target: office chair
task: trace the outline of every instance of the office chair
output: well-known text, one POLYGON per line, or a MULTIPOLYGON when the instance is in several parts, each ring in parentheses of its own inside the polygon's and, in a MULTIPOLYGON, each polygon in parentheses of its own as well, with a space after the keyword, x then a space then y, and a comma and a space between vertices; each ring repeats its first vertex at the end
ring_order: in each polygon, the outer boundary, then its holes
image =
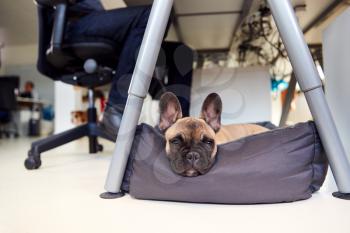
POLYGON ((17 123, 14 120, 14 115, 17 108, 17 103, 15 91, 18 90, 19 84, 19 76, 7 76, 5 77, 0 77, 0 139, 4 135, 9 138, 12 134, 15 138, 19 136, 17 123))
POLYGON ((55 80, 61 81, 69 84, 88 88, 88 123, 66 131, 32 143, 30 150, 24 164, 27 169, 38 169, 41 165, 41 153, 60 146, 85 136, 89 137, 89 153, 96 153, 103 150, 103 146, 98 143, 98 136, 114 142, 113 136, 107 134, 97 125, 97 118, 96 109, 94 103, 94 88, 110 83, 115 72, 113 67, 115 67, 121 50, 115 44, 115 42, 100 38, 90 38, 82 37, 69 40, 65 39, 65 27, 67 23, 67 10, 69 6, 68 0, 35 0, 38 12, 39 36, 39 52, 37 69, 43 74, 55 80))

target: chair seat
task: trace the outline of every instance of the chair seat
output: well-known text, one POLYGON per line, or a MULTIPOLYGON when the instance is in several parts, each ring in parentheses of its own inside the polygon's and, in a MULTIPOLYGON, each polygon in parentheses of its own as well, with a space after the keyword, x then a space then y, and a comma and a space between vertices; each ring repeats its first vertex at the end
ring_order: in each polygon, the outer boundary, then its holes
POLYGON ((108 63, 108 61, 112 59, 113 60, 117 55, 114 47, 106 43, 96 42, 84 42, 82 43, 76 43, 68 44, 67 47, 72 50, 73 54, 78 58, 84 60, 86 60, 92 58, 102 63, 108 63))
POLYGON ((106 39, 96 38, 81 38, 78 40, 70 41, 66 41, 62 46, 61 51, 53 51, 49 49, 47 52, 47 58, 50 64, 51 64, 56 68, 62 70, 66 70, 69 74, 73 71, 77 71, 78 68, 82 69, 82 66, 87 59, 94 59, 99 65, 114 68, 118 62, 117 59, 119 57, 120 49, 116 46, 114 42, 106 39))
POLYGON ((79 40, 67 41, 63 44, 61 49, 58 51, 47 50, 47 59, 56 69, 62 70, 66 74, 61 76, 61 81, 70 84, 85 87, 95 87, 104 85, 112 81, 113 74, 113 70, 118 62, 119 50, 117 46, 113 43, 111 41, 99 38, 79 38, 79 40), (95 73, 91 74, 86 73, 83 68, 84 66, 84 62, 89 59, 94 59, 97 63, 99 67, 95 73))

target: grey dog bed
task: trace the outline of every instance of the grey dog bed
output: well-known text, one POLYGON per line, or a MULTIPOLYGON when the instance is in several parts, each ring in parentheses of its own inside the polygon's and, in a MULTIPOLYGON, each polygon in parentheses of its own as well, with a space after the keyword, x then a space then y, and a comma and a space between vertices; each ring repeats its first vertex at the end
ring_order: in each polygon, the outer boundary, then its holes
POLYGON ((123 191, 138 199, 146 199, 204 203, 248 204, 259 203, 272 203, 296 201, 310 198, 312 193, 319 190, 324 181, 327 172, 328 164, 313 121, 289 127, 275 129, 261 134, 250 136, 218 146, 217 162, 207 174, 195 177, 182 177, 172 172, 165 154, 165 140, 163 135, 156 129, 148 125, 142 124, 137 129, 122 187, 123 191))

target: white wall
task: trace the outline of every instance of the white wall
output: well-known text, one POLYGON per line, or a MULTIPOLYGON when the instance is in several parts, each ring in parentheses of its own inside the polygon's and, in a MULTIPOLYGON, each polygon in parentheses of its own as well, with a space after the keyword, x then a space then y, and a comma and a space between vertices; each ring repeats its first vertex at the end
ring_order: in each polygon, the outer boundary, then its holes
POLYGON ((350 159, 350 107, 349 103, 350 99, 350 29, 349 25, 350 19, 350 7, 344 13, 337 17, 334 21, 325 31, 323 35, 323 45, 325 80, 325 87, 326 97, 328 101, 343 143, 348 156, 350 159))
POLYGON ((34 64, 36 63, 37 55, 37 46, 34 44, 24 45, 10 46, 6 44, 5 45, 4 53, 3 55, 5 67, 7 65, 23 65, 34 64))
MULTIPOLYGON (((209 93, 214 92, 218 93, 221 97, 223 101, 223 109, 222 120, 223 124, 236 123, 257 122, 262 121, 271 121, 272 117, 272 108, 270 90, 270 77, 267 68, 261 67, 253 68, 241 68, 237 69, 229 68, 213 68, 201 70, 195 70, 193 76, 190 113, 191 116, 198 116, 203 102, 205 98, 209 93)), ((154 126, 158 123, 159 116, 158 101, 154 101, 148 96, 144 103, 140 119, 140 122, 144 122, 154 126)))
POLYGON ((1 48, 1 44, 4 44, 5 40, 4 29, 2 28, 0 28, 0 75, 4 74, 4 70, 5 70, 4 66, 3 62, 4 64, 4 50, 5 49, 1 48))
POLYGON ((76 110, 76 93, 74 90, 74 86, 70 85, 60 82, 56 82, 55 85, 55 119, 54 123, 55 133, 59 133, 69 129, 73 128, 74 126, 71 121, 71 112, 75 110, 76 110))
POLYGON ((203 102, 205 98, 209 93, 214 92, 218 93, 221 97, 223 101, 223 106, 222 121, 224 124, 235 123, 244 123, 264 121, 271 121, 272 117, 271 113, 272 109, 270 89, 271 89, 270 76, 267 68, 263 67, 241 68, 225 68, 217 67, 208 69, 195 70, 193 77, 193 81, 191 101, 191 107, 190 114, 193 116, 198 116, 203 102))

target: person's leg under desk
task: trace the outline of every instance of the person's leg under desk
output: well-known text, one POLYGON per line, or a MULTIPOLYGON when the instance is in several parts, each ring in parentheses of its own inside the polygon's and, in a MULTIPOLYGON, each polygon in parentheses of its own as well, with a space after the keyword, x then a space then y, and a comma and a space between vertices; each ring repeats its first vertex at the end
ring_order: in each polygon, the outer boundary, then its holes
POLYGON ((121 118, 127 98, 127 94, 133 70, 135 66, 139 48, 141 44, 146 27, 151 7, 147 6, 143 6, 141 7, 136 7, 116 9, 107 11, 96 12, 82 18, 76 22, 71 24, 68 29, 68 34, 70 38, 83 36, 90 37, 105 38, 114 41, 118 46, 122 48, 118 63, 116 69, 116 74, 113 79, 107 104, 104 114, 102 126, 105 130, 115 138, 120 124, 121 118))
POLYGON ((104 38, 115 42, 117 46, 121 48, 121 52, 119 57, 119 61, 116 68, 116 74, 113 80, 107 105, 117 108, 122 114, 126 101, 128 88, 131 80, 131 76, 136 62, 139 48, 141 44, 146 27, 150 11, 150 6, 142 6, 140 7, 130 7, 97 12, 93 13, 82 18, 75 22, 71 23, 68 27, 68 38, 73 39, 81 37, 104 38))
POLYGON ((189 47, 181 42, 163 42, 157 64, 159 71, 158 73, 159 77, 152 80, 150 87, 149 94, 155 99, 159 99, 164 92, 169 91, 175 94, 178 98, 180 102, 182 110, 183 116, 189 116, 190 103, 191 99, 191 95, 192 77, 193 69, 194 51, 189 47))
POLYGON ((131 28, 127 36, 123 45, 122 51, 119 58, 119 62, 117 68, 117 72, 113 80, 112 85, 109 96, 107 105, 111 105, 123 113, 125 105, 127 99, 129 86, 131 81, 132 74, 135 66, 139 48, 142 42, 143 36, 146 28, 149 11, 147 11, 139 22, 134 28, 131 28))
POLYGON ((174 93, 178 98, 180 102, 182 110, 183 116, 189 116, 189 113, 191 97, 192 75, 193 71, 193 58, 194 60, 193 50, 184 44, 182 43, 177 43, 171 42, 169 43, 164 43, 163 49, 165 50, 168 67, 168 81, 166 89, 174 93))
MULTIPOLYGON (((123 113, 127 99, 129 86, 131 81, 132 74, 135 66, 139 50, 146 28, 151 8, 150 6, 142 6, 140 7, 131 7, 93 13, 81 19, 77 22, 72 24, 69 29, 69 33, 70 37, 79 36, 79 35, 106 38, 114 41, 120 45, 122 49, 120 54, 115 76, 113 79, 106 108, 103 119, 102 125, 104 129, 115 136, 120 124, 121 116, 123 113)), ((170 24, 168 23, 165 35, 169 28, 170 24)))

